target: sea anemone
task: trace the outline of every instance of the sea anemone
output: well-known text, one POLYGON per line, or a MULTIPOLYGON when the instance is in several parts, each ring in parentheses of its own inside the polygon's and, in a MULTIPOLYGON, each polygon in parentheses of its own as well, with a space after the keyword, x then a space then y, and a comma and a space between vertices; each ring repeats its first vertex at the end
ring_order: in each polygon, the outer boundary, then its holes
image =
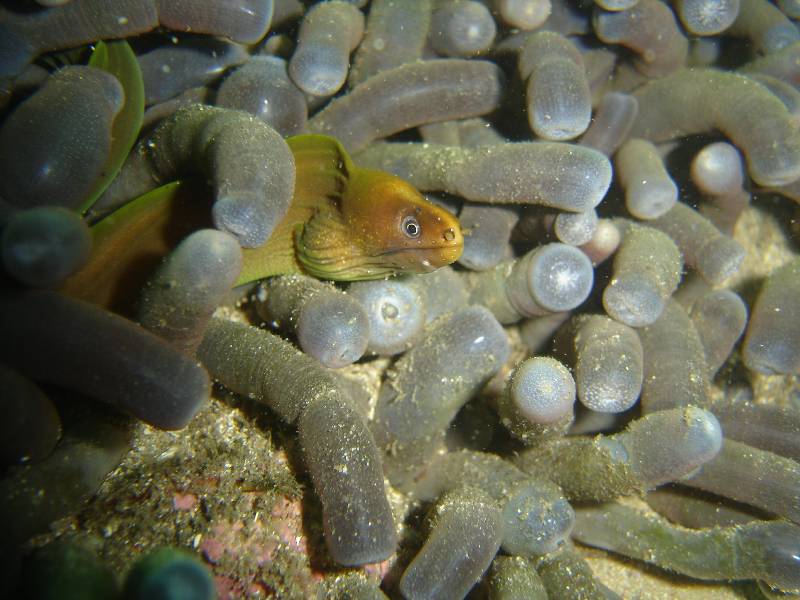
POLYGON ((800 594, 800 272, 794 202, 800 198, 800 83, 796 1, 520 0, 325 1, 43 0, 0 9, 0 388, 7 411, 0 439, 5 470, 0 481, 0 589, 18 597, 76 597, 306 598, 529 598, 688 597, 687 583, 704 593, 800 594))

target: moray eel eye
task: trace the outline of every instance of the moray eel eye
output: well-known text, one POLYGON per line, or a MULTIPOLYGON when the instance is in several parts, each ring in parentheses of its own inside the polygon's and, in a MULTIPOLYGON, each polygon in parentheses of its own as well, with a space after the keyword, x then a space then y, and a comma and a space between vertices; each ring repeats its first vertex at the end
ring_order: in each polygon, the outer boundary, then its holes
POLYGON ((410 238, 415 239, 419 237, 421 233, 421 227, 416 217, 412 216, 406 216, 403 220, 401 224, 401 228, 403 232, 406 236, 410 238))

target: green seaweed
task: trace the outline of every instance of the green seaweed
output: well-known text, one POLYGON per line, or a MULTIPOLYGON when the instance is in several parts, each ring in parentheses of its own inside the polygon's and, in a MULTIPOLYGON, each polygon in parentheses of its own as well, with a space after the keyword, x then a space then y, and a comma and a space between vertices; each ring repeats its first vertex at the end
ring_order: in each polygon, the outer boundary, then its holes
POLYGON ((144 111, 144 86, 141 71, 136 57, 128 43, 122 40, 108 42, 98 41, 88 63, 89 66, 101 69, 113 75, 120 81, 125 93, 125 101, 122 109, 115 119, 112 128, 112 138, 108 161, 103 173, 94 188, 80 208, 82 215, 90 208, 105 190, 116 176, 135 143, 141 128, 144 111))

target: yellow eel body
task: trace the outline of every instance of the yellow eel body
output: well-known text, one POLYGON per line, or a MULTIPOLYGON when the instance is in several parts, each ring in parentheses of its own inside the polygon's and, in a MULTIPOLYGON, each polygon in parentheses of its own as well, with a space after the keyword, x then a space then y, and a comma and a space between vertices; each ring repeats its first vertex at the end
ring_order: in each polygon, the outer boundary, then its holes
MULTIPOLYGON (((389 173, 356 167, 337 139, 321 135, 298 135, 287 140, 296 162, 296 180, 294 196, 288 212, 263 247, 243 250, 243 268, 237 285, 280 274, 303 273, 323 279, 342 280, 379 279, 395 273, 428 272, 451 263, 461 257, 463 238, 457 217, 429 202, 410 184, 389 173)), ((93 250, 89 263, 65 282, 62 292, 128 314, 138 291, 164 256, 193 230, 211 226, 209 209, 202 202, 208 191, 189 181, 171 183, 133 200, 93 226, 93 250)))

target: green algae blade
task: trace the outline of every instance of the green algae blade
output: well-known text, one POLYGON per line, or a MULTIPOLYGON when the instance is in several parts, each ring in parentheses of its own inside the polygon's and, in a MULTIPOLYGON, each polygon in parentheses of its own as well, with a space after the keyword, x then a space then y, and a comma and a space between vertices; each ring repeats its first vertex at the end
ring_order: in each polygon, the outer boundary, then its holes
POLYGON ((107 42, 98 41, 88 63, 89 66, 104 70, 113 75, 120 81, 125 93, 125 104, 113 123, 111 147, 107 164, 103 174, 96 184, 92 192, 80 208, 80 213, 85 213, 101 195, 116 176, 132 148, 140 132, 144 111, 144 87, 141 71, 136 57, 128 43, 123 40, 107 42))

